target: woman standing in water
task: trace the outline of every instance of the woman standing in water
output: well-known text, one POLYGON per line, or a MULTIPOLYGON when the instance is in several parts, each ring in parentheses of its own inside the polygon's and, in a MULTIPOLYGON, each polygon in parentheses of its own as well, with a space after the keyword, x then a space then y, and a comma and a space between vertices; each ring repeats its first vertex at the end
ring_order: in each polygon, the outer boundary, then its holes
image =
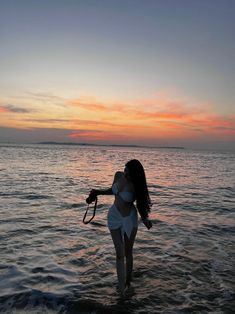
POLYGON ((152 223, 148 218, 148 214, 150 211, 151 203, 147 186, 144 169, 141 163, 138 160, 134 159, 128 162, 125 166, 124 172, 116 172, 114 176, 114 180, 111 188, 104 190, 98 190, 94 189, 90 191, 90 196, 94 198, 99 195, 115 195, 115 200, 108 212, 108 225, 112 238, 116 252, 116 265, 119 290, 122 295, 124 294, 125 288, 130 286, 133 266, 133 248, 138 226, 138 220, 137 209, 143 222, 148 229, 152 228, 152 223), (125 268, 124 258, 126 258, 126 266, 125 268), (134 202, 136 199, 136 208, 134 202))

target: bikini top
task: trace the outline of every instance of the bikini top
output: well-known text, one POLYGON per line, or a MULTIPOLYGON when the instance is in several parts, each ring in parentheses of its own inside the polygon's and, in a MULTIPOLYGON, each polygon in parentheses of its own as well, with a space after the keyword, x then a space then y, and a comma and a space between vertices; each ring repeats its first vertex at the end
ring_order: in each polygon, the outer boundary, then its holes
POLYGON ((123 201, 128 202, 134 202, 135 198, 134 193, 132 192, 125 191, 121 191, 119 192, 118 184, 116 183, 115 182, 112 186, 112 190, 114 194, 119 196, 121 197, 123 201))

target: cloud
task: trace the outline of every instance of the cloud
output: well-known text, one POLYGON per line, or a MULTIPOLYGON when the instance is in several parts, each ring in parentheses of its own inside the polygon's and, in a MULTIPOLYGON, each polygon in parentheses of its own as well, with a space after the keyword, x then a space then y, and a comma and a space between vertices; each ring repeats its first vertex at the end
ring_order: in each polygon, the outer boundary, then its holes
POLYGON ((88 111, 93 111, 110 113, 111 112, 126 113, 131 112, 129 111, 134 107, 126 104, 112 103, 107 104, 97 101, 93 98, 92 97, 88 98, 87 97, 83 99, 74 99, 67 101, 67 105, 82 109, 88 111))
POLYGON ((105 133, 105 132, 98 130, 76 130, 69 134, 68 136, 70 139, 81 140, 100 140, 106 138, 105 133))
POLYGON ((49 93, 45 92, 28 92, 25 94, 31 95, 29 96, 34 97, 38 99, 56 100, 61 100, 65 101, 65 98, 63 97, 58 96, 48 92, 49 93))
POLYGON ((121 134, 110 131, 98 130, 85 130, 81 129, 83 130, 75 130, 67 136, 71 139, 82 141, 111 141, 109 142, 118 141, 124 141, 130 139, 130 137, 128 137, 128 135, 121 134))
MULTIPOLYGON (((92 128, 93 131, 97 129, 97 128, 109 130, 114 129, 118 130, 127 129, 138 128, 142 126, 140 124, 130 123, 125 123, 111 122, 103 120, 94 120, 82 119, 60 118, 23 118, 25 119, 20 120, 27 123, 30 123, 31 127, 35 128, 44 125, 44 127, 51 126, 55 128, 58 126, 63 126, 64 129, 69 129, 73 128, 75 130, 81 129, 81 127, 86 127, 92 128)), ((145 127, 148 128, 148 126, 145 127)))
POLYGON ((50 93, 34 92, 28 92, 25 94, 29 95, 30 99, 34 99, 41 102, 46 103, 50 103, 54 105, 57 105, 61 107, 65 107, 66 98, 54 95, 50 93))
MULTIPOLYGON (((179 136, 185 137, 189 134, 198 134, 203 131, 209 134, 215 133, 234 134, 235 122, 234 116, 224 116, 213 113, 213 106, 207 103, 192 103, 188 100, 172 100, 172 97, 164 95, 164 97, 159 97, 155 99, 139 100, 131 103, 105 102, 100 101, 93 97, 88 97, 77 99, 72 99, 65 102, 67 110, 63 111, 64 117, 34 118, 23 120, 32 127, 34 123, 38 127, 43 124, 46 127, 63 127, 65 129, 72 129, 77 130, 89 128, 90 131, 95 133, 87 133, 87 137, 101 137, 101 131, 105 132, 102 137, 108 136, 111 132, 115 137, 113 130, 121 136, 126 132, 130 138, 144 134, 147 137, 153 134, 157 137, 161 136, 164 137, 172 135, 175 133, 179 136), (76 108, 80 109, 76 115, 76 108), (72 106, 73 110, 69 110, 72 106)), ((57 100, 56 96, 45 94, 35 94, 35 97, 41 97, 45 99, 57 100)), ((2 110, 9 110, 20 113, 20 109, 7 106, 2 110)), ((70 137, 78 138, 82 134, 78 132, 77 135, 72 134, 70 137)))
MULTIPOLYGON (((51 109, 51 104, 48 103, 48 111, 41 111, 31 117, 14 116, 14 121, 12 118, 2 114, 2 125, 22 128, 27 127, 35 130, 30 133, 34 138, 39 132, 46 141, 46 133, 48 136, 48 140, 72 141, 122 143, 144 143, 149 141, 153 144, 165 141, 172 141, 171 145, 178 141, 203 141, 206 139, 218 138, 222 141, 231 141, 235 133, 235 115, 228 115, 216 114, 213 110, 213 104, 191 102, 188 100, 172 100, 172 97, 165 97, 153 99, 146 99, 130 102, 105 102, 97 100, 93 97, 67 100, 63 100, 66 107, 62 110, 55 108, 51 109), (42 129, 47 130, 43 133, 42 129)), ((10 105, 5 106, 0 106, 0 113, 10 112, 23 113, 31 111, 21 107, 10 105)), ((44 94, 46 95, 35 95, 35 97, 41 97, 47 101, 51 101, 56 100, 56 96, 44 94)))
POLYGON ((5 112, 20 113, 29 113, 33 111, 32 109, 28 109, 24 108, 9 104, 5 105, 1 105, 0 108, 0 112, 5 112))
POLYGON ((209 131, 211 131, 230 132, 231 134, 235 132, 235 116, 231 115, 232 116, 222 116, 208 113, 203 116, 199 117, 192 117, 188 120, 188 124, 192 126, 199 126, 203 129, 209 131))
POLYGON ((198 114, 204 112, 206 112, 204 104, 193 106, 184 102, 174 101, 165 98, 159 99, 145 100, 141 100, 130 103, 120 103, 116 102, 104 103, 98 101, 94 98, 90 97, 91 98, 77 99, 68 100, 67 105, 72 106, 77 108, 92 112, 92 111, 101 112, 109 114, 113 113, 126 114, 131 118, 160 119, 181 119, 187 116, 194 114, 198 114))
POLYGON ((71 100, 66 103, 69 105, 74 106, 78 108, 84 109, 89 111, 93 110, 100 111, 105 111, 105 112, 109 111, 109 107, 107 105, 96 102, 85 101, 85 102, 81 100, 71 100))
POLYGON ((81 99, 69 100, 67 103, 68 106, 73 106, 77 108, 92 112, 94 111, 99 112, 110 114, 112 113, 127 114, 129 118, 138 119, 181 119, 187 116, 200 112, 205 111, 198 108, 189 109, 187 105, 183 103, 175 102, 170 101, 165 99, 158 99, 150 101, 145 101, 145 100, 132 103, 120 103, 114 102, 109 104, 100 102, 91 98, 90 100, 85 99, 81 99))
MULTIPOLYGON (((81 126, 83 125, 87 126, 91 126, 95 127, 97 126, 101 128, 110 128, 108 129, 115 128, 119 129, 132 128, 136 128, 141 127, 141 124, 129 122, 129 123, 116 122, 112 122, 102 119, 104 120, 94 120, 78 119, 77 119, 70 120, 70 121, 75 129, 76 127, 77 126, 81 126)), ((145 127, 148 128, 148 126, 145 127)))
POLYGON ((144 125, 147 128, 151 126, 169 128, 177 127, 177 129, 182 128, 182 132, 186 128, 191 130, 222 131, 229 130, 233 132, 235 125, 235 121, 234 116, 225 116, 213 113, 213 106, 207 103, 191 103, 188 101, 172 101, 171 99, 163 98, 159 98, 155 99, 138 101, 134 104, 125 103, 121 104, 113 103, 102 103, 93 98, 87 99, 78 99, 68 101, 66 105, 75 107, 87 111, 86 115, 96 113, 96 117, 106 121, 104 125, 115 125, 115 123, 107 122, 109 120, 119 121, 116 126, 121 128, 124 123, 126 128, 131 125, 139 127, 144 125))
POLYGON ((23 120, 25 121, 30 122, 43 123, 41 124, 53 123, 51 124, 56 123, 70 123, 71 121, 71 119, 55 118, 33 118, 27 119, 29 118, 25 119, 23 120))

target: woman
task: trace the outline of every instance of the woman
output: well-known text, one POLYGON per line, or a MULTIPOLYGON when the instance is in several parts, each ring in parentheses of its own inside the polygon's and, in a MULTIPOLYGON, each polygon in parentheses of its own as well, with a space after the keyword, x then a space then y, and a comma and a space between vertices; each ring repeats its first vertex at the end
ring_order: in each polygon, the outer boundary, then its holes
POLYGON ((116 265, 119 290, 122 295, 124 294, 125 288, 130 286, 133 266, 133 256, 132 254, 134 242, 136 236, 138 225, 138 220, 137 209, 143 222, 148 229, 152 228, 152 223, 148 218, 148 214, 150 211, 151 203, 148 191, 144 169, 141 163, 138 160, 134 159, 128 162, 125 166, 124 172, 116 172, 115 174, 113 183, 111 188, 104 190, 97 190, 93 189, 89 195, 94 198, 99 195, 115 195, 115 200, 108 213, 108 225, 116 251, 116 265), (124 255, 126 258, 126 268, 125 270, 124 255), (136 199, 136 208, 134 202, 136 199))

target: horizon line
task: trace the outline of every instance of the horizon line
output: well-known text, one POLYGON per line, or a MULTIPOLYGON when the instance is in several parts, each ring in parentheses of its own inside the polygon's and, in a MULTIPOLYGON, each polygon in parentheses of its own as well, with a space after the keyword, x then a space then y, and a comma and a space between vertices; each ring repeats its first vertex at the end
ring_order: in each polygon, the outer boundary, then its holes
POLYGON ((30 145, 58 145, 77 146, 97 146, 124 147, 143 148, 148 148, 167 149, 186 149, 185 147, 181 146, 155 146, 147 145, 127 144, 107 144, 91 143, 87 143, 83 142, 79 143, 75 142, 65 142, 47 141, 27 143, 22 143, 12 142, 6 141, 8 142, 0 142, 0 144, 7 144, 30 145))

